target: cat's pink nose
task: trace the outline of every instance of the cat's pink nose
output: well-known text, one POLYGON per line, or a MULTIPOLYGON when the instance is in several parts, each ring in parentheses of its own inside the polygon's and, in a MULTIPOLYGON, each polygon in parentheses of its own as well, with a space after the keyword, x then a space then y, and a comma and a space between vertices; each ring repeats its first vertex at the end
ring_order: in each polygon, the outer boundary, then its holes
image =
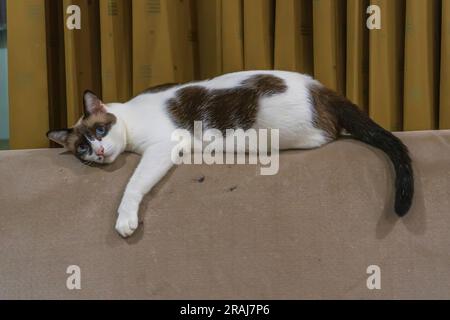
POLYGON ((103 156, 104 154, 104 149, 105 148, 101 147, 97 150, 96 151, 96 155, 99 156, 103 156))

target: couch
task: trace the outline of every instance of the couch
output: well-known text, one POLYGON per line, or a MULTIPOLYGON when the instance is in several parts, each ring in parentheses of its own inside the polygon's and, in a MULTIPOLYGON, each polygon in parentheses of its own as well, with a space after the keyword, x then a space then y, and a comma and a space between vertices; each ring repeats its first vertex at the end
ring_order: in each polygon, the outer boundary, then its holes
POLYGON ((123 239, 115 231, 116 210, 126 183, 140 158, 135 154, 123 154, 113 165, 94 167, 86 166, 62 149, 0 151, 0 298, 5 299, 362 299, 450 299, 450 130, 397 133, 409 148, 414 163, 416 191, 412 209, 405 218, 397 218, 393 210, 393 169, 386 156, 378 150, 351 139, 343 139, 316 150, 294 150, 281 153, 279 174, 272 176, 261 176, 258 165, 181 165, 173 169, 144 199, 140 213, 141 226, 131 238, 123 239), (67 283, 72 265, 79 266, 81 289, 68 290, 67 283), (366 282, 373 274, 371 265, 379 268, 380 289, 369 289, 366 282))

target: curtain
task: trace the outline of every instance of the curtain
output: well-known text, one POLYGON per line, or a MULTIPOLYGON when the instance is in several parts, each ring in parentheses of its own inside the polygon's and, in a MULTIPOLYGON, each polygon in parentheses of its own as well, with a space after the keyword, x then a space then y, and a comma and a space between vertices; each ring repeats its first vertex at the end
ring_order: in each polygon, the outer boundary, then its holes
POLYGON ((94 91, 107 102, 123 102, 150 86, 170 82, 182 82, 213 77, 223 73, 241 70, 264 69, 291 70, 310 74, 329 87, 347 96, 387 130, 412 130, 450 129, 450 98, 446 91, 450 84, 450 0, 91 0, 7 0, 7 15, 14 18, 8 19, 10 142, 11 148, 33 148, 50 146, 44 134, 49 129, 71 126, 82 114, 82 92, 87 89, 94 91), (69 30, 65 25, 68 16, 67 7, 73 4, 81 8, 81 30, 69 30), (377 5, 381 10, 381 29, 369 30, 366 25, 368 5, 377 5))

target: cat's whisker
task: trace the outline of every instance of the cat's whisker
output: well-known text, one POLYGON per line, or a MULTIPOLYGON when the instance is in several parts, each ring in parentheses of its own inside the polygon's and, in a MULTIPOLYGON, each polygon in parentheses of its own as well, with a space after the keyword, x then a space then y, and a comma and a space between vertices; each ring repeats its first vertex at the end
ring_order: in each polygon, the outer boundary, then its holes
POLYGON ((82 160, 82 162, 83 164, 88 166, 92 166, 93 162, 94 161, 88 160, 82 160))

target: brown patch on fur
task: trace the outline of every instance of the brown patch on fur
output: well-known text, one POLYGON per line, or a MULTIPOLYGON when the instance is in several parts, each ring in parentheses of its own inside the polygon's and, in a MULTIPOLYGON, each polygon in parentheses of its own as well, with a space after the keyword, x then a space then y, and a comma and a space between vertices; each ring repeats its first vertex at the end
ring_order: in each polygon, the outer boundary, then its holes
POLYGON ((83 134, 83 130, 80 130, 77 128, 70 133, 67 139, 66 146, 66 148, 76 155, 77 155, 77 149, 79 145, 85 143, 88 145, 87 140, 83 134))
POLYGON ((109 113, 98 113, 91 115, 86 118, 82 120, 80 125, 85 127, 91 130, 93 130, 100 125, 113 124, 116 122, 116 118, 113 114, 109 113))
POLYGON ((271 95, 285 92, 288 89, 283 79, 277 77, 272 75, 261 74, 259 75, 255 75, 241 82, 242 85, 246 87, 251 88, 256 91, 257 91, 259 95, 271 95))
MULTIPOLYGON (((66 146, 69 150, 76 154, 76 151, 79 145, 83 143, 87 143, 86 135, 96 137, 96 128, 100 126, 105 126, 107 133, 112 125, 116 123, 117 119, 114 115, 110 113, 103 112, 101 113, 96 113, 81 119, 82 120, 69 130, 71 130, 69 134, 67 139, 66 146)), ((98 136, 97 139, 102 140, 98 136)))
POLYGON ((312 103, 315 110, 313 121, 316 128, 321 129, 327 133, 328 137, 332 140, 336 139, 339 136, 341 129, 339 125, 335 110, 332 110, 339 107, 343 103, 348 103, 345 98, 341 96, 337 93, 321 85, 313 85, 309 87, 310 91, 312 103))
POLYGON ((177 90, 175 97, 167 101, 168 110, 175 123, 179 126, 192 131, 194 125, 194 121, 201 121, 209 128, 215 128, 225 133, 225 129, 234 129, 239 128, 247 130, 254 124, 258 110, 258 101, 260 97, 273 95, 282 93, 286 91, 287 87, 283 79, 270 75, 261 74, 253 76, 243 81, 240 86, 226 89, 210 89, 197 85, 186 86, 177 90))

